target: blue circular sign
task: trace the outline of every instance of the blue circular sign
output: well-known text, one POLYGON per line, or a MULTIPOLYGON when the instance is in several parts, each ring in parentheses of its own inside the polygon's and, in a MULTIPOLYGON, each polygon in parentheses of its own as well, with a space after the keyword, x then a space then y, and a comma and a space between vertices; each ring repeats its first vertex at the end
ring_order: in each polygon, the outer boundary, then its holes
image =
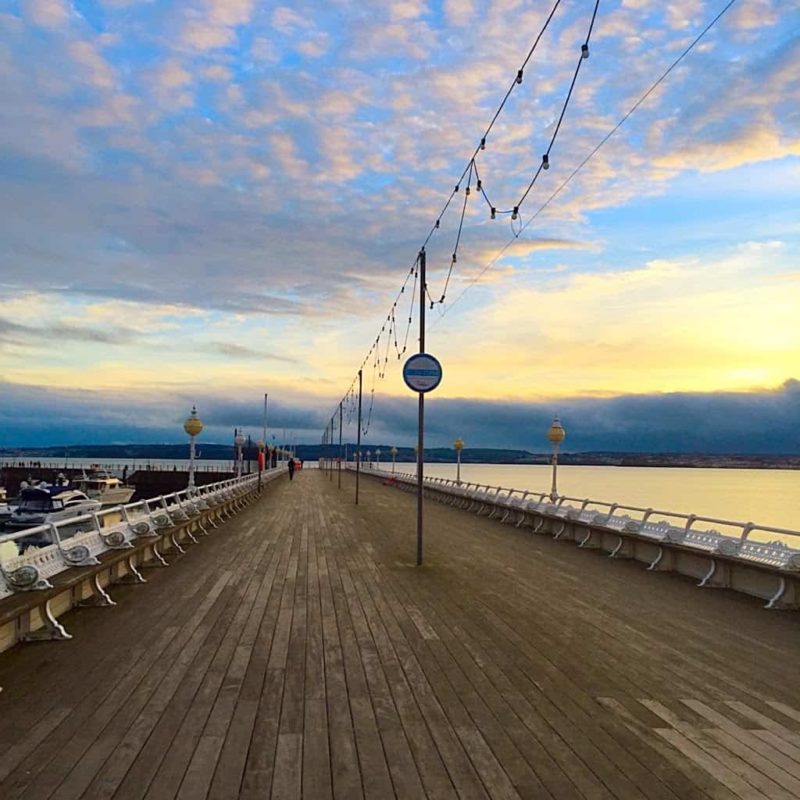
POLYGON ((414 391, 425 393, 437 388, 442 378, 442 367, 440 363, 433 355, 421 353, 412 356, 407 360, 403 368, 403 378, 407 386, 414 391))

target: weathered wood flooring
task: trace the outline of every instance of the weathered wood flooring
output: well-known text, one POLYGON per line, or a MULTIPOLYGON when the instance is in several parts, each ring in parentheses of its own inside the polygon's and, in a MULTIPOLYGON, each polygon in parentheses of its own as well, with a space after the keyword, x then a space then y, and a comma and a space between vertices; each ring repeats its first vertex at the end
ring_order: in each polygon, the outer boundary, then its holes
POLYGON ((800 614, 762 611, 758 603, 733 593, 698 589, 680 576, 646 573, 641 565, 616 560, 430 502, 427 507, 426 566, 414 568, 414 497, 362 478, 362 504, 352 505, 352 476, 344 476, 342 490, 315 470, 269 487, 263 498, 166 568, 147 571, 148 585, 115 587, 116 608, 76 610, 63 618, 73 641, 21 646, 0 657, 0 798, 18 798, 346 798, 613 798, 775 800, 800 796, 800 614))

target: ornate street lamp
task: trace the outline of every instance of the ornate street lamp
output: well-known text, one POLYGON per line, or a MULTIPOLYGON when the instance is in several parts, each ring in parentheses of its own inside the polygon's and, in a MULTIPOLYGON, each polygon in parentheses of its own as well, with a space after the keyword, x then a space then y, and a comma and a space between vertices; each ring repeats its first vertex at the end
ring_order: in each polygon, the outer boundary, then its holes
POLYGON ((202 422, 197 415, 196 407, 193 405, 190 416, 184 421, 184 430, 189 436, 189 452, 190 456, 189 461, 188 489, 193 489, 195 486, 195 438, 202 432, 203 428, 202 422))
POLYGON ((376 452, 376 469, 380 470, 380 460, 381 452, 380 448, 377 448, 375 452, 376 452))
POLYGON ((240 478, 242 477, 243 463, 243 446, 246 440, 243 434, 239 431, 237 431, 234 441, 237 449, 237 466, 236 475, 240 478))
POLYGON ((552 446, 552 484, 550 496, 551 501, 555 502, 558 498, 557 485, 557 475, 558 453, 560 444, 564 441, 566 433, 557 415, 556 415, 547 433, 547 437, 552 446))
POLYGON ((396 473, 395 472, 395 468, 396 456, 398 452, 397 446, 393 446, 390 451, 390 452, 392 456, 392 474, 396 473))
POLYGON ((465 446, 463 441, 459 436, 454 442, 453 446, 456 451, 457 455, 457 485, 461 485, 460 471, 461 465, 461 452, 465 446))

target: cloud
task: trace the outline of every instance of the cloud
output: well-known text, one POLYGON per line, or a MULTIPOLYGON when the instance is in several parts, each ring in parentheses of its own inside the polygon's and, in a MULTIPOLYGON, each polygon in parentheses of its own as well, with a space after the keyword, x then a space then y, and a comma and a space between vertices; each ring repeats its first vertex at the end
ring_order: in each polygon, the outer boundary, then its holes
POLYGON ((114 68, 99 54, 97 50, 89 41, 82 40, 71 43, 69 47, 69 52, 73 60, 85 74, 89 83, 96 88, 106 90, 113 89, 116 82, 114 68))
MULTIPOLYGON (((41 329, 59 324, 104 330, 84 313, 89 306, 108 304, 139 338, 124 350, 108 342, 65 342, 60 365, 4 351, 0 371, 14 380, 64 386, 92 352, 88 373, 99 384, 196 385, 203 369, 215 388, 258 366, 284 380, 287 363, 209 352, 208 360, 182 369, 169 342, 186 350, 199 339, 251 347, 263 341, 271 354, 299 360, 294 378, 321 391, 351 379, 421 245, 549 10, 536 4, 498 2, 292 3, 277 7, 245 1, 193 0, 178 4, 106 2, 100 10, 64 3, 22 2, 0 18, 0 296, 5 300, 32 289, 48 299, 40 319, 19 308, 1 313, 11 323, 41 329), (231 327, 207 331, 225 317, 231 327), (159 316, 169 306, 183 313, 159 316)), ((524 396, 544 385, 566 392, 631 390, 635 379, 652 388, 728 388, 775 382, 797 355, 793 335, 771 337, 769 322, 790 325, 797 229, 798 49, 791 32, 799 19, 793 6, 760 3, 764 24, 747 15, 729 16, 708 35, 709 50, 693 52, 510 248, 485 284, 469 291, 459 312, 434 328, 448 354, 448 392, 524 396), (753 254, 753 272, 716 270, 720 256, 745 240, 784 242, 784 250, 753 254), (707 264, 718 279, 717 294, 698 275, 707 264)), ((696 3, 626 2, 600 15, 592 47, 552 154, 553 168, 541 177, 522 209, 526 220, 619 119, 704 23, 696 3)), ((486 193, 500 210, 512 208, 538 166, 565 93, 588 18, 583 3, 563 3, 477 158, 486 193)), ((506 215, 490 222, 486 204, 475 191, 468 203, 448 303, 513 235, 506 215)), ((453 202, 427 246, 431 292, 440 297, 457 235, 461 203, 453 202)))
POLYGON ((226 342, 215 342, 202 343, 203 351, 215 353, 236 358, 275 361, 290 364, 298 364, 299 360, 294 358, 278 355, 252 347, 236 343, 226 342))
POLYGON ((40 346, 45 345, 49 347, 52 342, 64 342, 97 343, 115 345, 130 343, 136 336, 135 331, 117 326, 112 331, 64 324, 53 324, 41 326, 35 326, 20 324, 0 317, 0 343, 28 346, 36 345, 40 346))
MULTIPOLYGON (((639 394, 600 398, 566 398, 545 402, 482 401, 453 398, 433 398, 427 410, 426 439, 430 447, 449 447, 456 434, 466 437, 469 447, 494 447, 546 452, 545 432, 557 411, 567 430, 566 451, 800 454, 800 433, 796 424, 800 410, 800 381, 792 377, 776 389, 741 392, 639 394)), ((227 396, 183 392, 167 395, 137 391, 116 393, 79 390, 49 390, 0 382, 0 446, 125 442, 184 442, 181 424, 189 408, 196 402, 205 426, 203 441, 226 441, 233 427, 243 427, 257 437, 262 425, 263 396, 252 392, 235 400, 227 396), (51 412, 55 405, 60 409, 57 419, 51 412)), ((330 415, 331 403, 297 393, 292 397, 269 395, 269 429, 281 440, 284 428, 301 441, 315 444, 330 415)), ((364 445, 411 444, 416 434, 416 400, 411 397, 376 397, 371 426, 364 445)), ((354 441, 355 431, 352 422, 345 430, 345 441, 354 441)))
POLYGON ((458 27, 463 26, 471 21, 475 13, 475 4, 474 0, 445 0, 444 5, 444 11, 447 18, 450 23, 458 27))
POLYGON ((40 27, 52 29, 56 29, 68 24, 70 17, 69 5, 66 0, 22 0, 22 10, 24 18, 31 23, 40 27))
POLYGON ((249 21, 254 9, 254 0, 206 0, 199 8, 189 8, 186 12, 187 19, 182 34, 182 41, 191 48, 203 51, 226 47, 234 42, 236 37, 236 29, 249 21))

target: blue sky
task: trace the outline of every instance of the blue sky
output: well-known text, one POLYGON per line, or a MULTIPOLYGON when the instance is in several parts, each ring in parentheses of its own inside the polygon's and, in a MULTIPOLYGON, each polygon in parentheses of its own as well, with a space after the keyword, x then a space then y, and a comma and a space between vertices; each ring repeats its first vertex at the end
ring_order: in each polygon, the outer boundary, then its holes
MULTIPOLYGON (((233 425, 258 425, 263 391, 275 398, 276 427, 293 427, 311 442, 374 342, 420 246, 553 4, 472 0, 266 4, 245 0, 135 1, 10 0, 0 16, 0 444, 181 439, 179 423, 193 402, 210 421, 207 436, 224 441, 233 425)), ((593 419, 614 398, 641 398, 652 417, 652 435, 621 436, 620 446, 664 448, 663 417, 675 396, 704 399, 726 409, 730 447, 745 449, 729 401, 750 418, 767 398, 785 398, 783 447, 792 440, 793 379, 800 378, 800 72, 800 4, 795 0, 740 0, 545 211, 516 239, 507 215, 492 221, 473 188, 447 300, 430 311, 429 348, 444 362, 445 378, 435 397, 471 414, 452 426, 476 425, 473 443, 535 447, 537 419, 558 410, 593 419), (510 240, 510 248, 477 283, 472 283, 510 240), (498 413, 498 403, 517 409, 513 423, 498 413), (532 429, 517 434, 527 409, 532 429)), ((725 4, 721 1, 601 1, 592 39, 550 161, 520 212, 524 223, 725 4)), ((569 85, 594 2, 563 0, 476 162, 488 194, 500 209, 512 207, 538 166, 569 85)), ((393 355, 376 387, 374 432, 386 438, 407 436, 403 409, 413 407, 393 355)), ((440 298, 455 242, 463 187, 428 247, 431 296, 440 298)), ((692 449, 689 424, 670 428, 671 449, 692 449)), ((576 448, 600 445, 575 418, 576 448)), ((448 429, 446 413, 435 444, 468 432, 448 429)))

